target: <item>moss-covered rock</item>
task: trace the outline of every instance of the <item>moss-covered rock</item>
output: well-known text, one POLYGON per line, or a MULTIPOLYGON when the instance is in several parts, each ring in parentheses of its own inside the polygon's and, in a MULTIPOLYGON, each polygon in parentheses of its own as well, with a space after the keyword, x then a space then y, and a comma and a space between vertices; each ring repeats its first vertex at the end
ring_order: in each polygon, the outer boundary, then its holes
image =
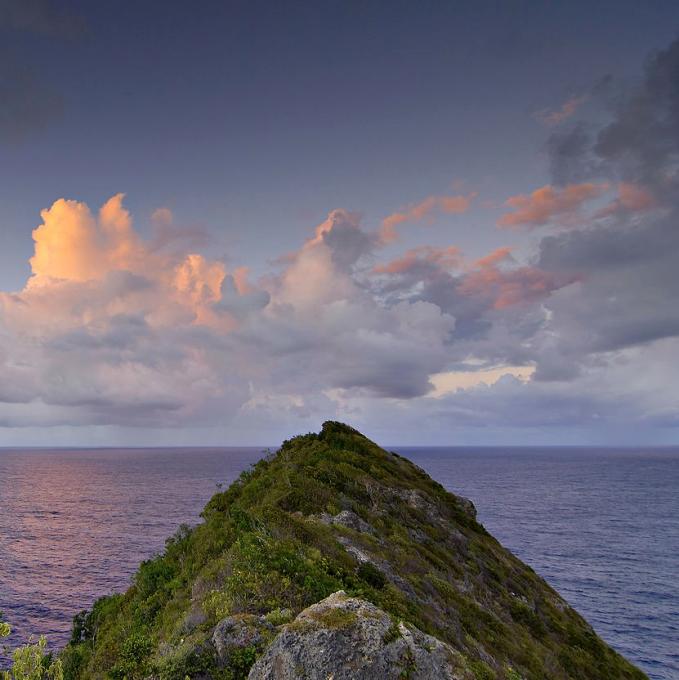
MULTIPOLYGON (((340 590, 349 598, 372 604, 393 621, 387 633, 408 630, 435 637, 455 658, 455 674, 471 678, 616 680, 646 677, 598 638, 589 625, 542 579, 505 549, 477 522, 473 504, 450 493, 407 459, 384 450, 347 425, 329 421, 319 433, 294 438, 246 472, 227 490, 214 496, 203 511, 203 523, 192 529, 184 528, 168 541, 163 554, 142 564, 126 594, 99 599, 91 611, 77 616, 72 643, 61 653, 67 677, 73 680, 113 678, 155 678, 165 680, 246 678, 255 659, 267 654, 269 642, 297 625, 289 620, 340 590), (225 656, 214 642, 218 624, 226 620, 262 623, 267 634, 225 656)), ((353 629, 355 621, 314 622, 336 632, 353 629)), ((417 669, 410 666, 402 671, 416 678, 417 669)))

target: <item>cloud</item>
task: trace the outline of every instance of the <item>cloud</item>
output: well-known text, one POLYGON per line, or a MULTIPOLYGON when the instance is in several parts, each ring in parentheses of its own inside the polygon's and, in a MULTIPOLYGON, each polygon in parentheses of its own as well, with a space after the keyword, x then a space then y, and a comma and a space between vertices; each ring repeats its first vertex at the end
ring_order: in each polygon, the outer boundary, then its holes
POLYGON ((154 210, 151 216, 151 220, 154 226, 161 228, 167 227, 173 224, 174 218, 172 211, 166 207, 161 207, 154 210))
POLYGON ((522 348, 544 321, 544 313, 538 305, 553 293, 577 280, 577 275, 567 272, 549 273, 532 264, 519 264, 511 254, 511 248, 503 246, 476 260, 469 261, 458 248, 419 248, 408 251, 403 257, 375 266, 371 272, 377 277, 373 282, 375 293, 389 301, 418 300, 432 303, 455 318, 456 322, 448 349, 450 363, 461 362, 471 355, 483 356, 483 364, 513 363, 529 360, 529 355, 522 348))
POLYGON ((550 127, 556 126, 564 122, 572 117, 586 100, 587 96, 572 97, 565 101, 559 109, 554 110, 548 109, 544 109, 535 113, 534 116, 540 123, 550 127))
POLYGON ((608 183, 588 183, 571 184, 562 188, 546 185, 535 190, 529 195, 521 194, 508 198, 504 204, 512 210, 500 217, 497 224, 501 227, 512 228, 533 228, 553 223, 564 226, 579 224, 582 220, 581 210, 584 204, 599 197, 609 189, 608 183))
POLYGON ((435 397, 441 397, 452 392, 474 388, 483 385, 488 386, 496 383, 506 376, 512 376, 526 382, 531 377, 535 370, 533 366, 502 366, 488 369, 460 371, 451 371, 433 375, 431 379, 434 389, 428 396, 435 397))
POLYGON ((479 266, 466 275, 461 281, 458 289, 461 294, 478 297, 488 300, 489 304, 493 309, 500 310, 517 305, 534 303, 548 297, 551 293, 572 283, 577 279, 573 276, 557 275, 532 266, 523 266, 506 271, 497 266, 497 262, 485 257, 479 261, 479 266))
POLYGON ((402 224, 409 223, 415 223, 431 217, 437 212, 445 214, 461 214, 467 212, 470 208, 473 200, 477 195, 476 191, 466 195, 444 196, 429 196, 418 203, 412 204, 384 218, 380 232, 380 241, 385 244, 395 241, 398 237, 397 227, 402 224))
POLYGON ((571 181, 608 182, 617 186, 617 196, 593 216, 597 219, 574 230, 546 237, 540 243, 538 261, 540 267, 553 273, 580 272, 580 284, 553 296, 546 304, 551 316, 549 341, 543 341, 543 359, 538 361, 537 380, 591 370, 592 365, 600 363, 615 366, 620 356, 632 348, 644 347, 651 354, 656 344, 679 336, 679 318, 674 301, 679 293, 679 278, 676 271, 679 249, 676 155, 679 150, 679 40, 666 49, 656 53, 647 61, 643 81, 631 86, 616 88, 614 98, 604 98, 602 108, 609 112, 609 119, 598 126, 576 127, 567 135, 556 135, 549 146, 552 166, 559 177, 568 176, 571 181))
POLYGON ((404 255, 385 264, 377 264, 372 271, 377 274, 400 274, 413 271, 421 267, 433 266, 448 269, 459 267, 462 261, 462 252, 458 247, 454 246, 439 248, 428 246, 421 246, 407 251, 404 255))
MULTIPOLYGON (((84 202, 60 199, 42 213, 42 224, 34 230, 35 252, 31 259, 32 275, 22 291, 0 294, 0 377, 13 385, 0 395, 6 405, 22 403, 35 415, 54 409, 47 423, 115 423, 129 426, 192 425, 231 418, 266 394, 301 392, 308 397, 335 388, 393 398, 407 398, 430 391, 429 376, 445 367, 447 340, 455 321, 433 304, 417 301, 385 306, 360 283, 354 270, 356 263, 373 250, 374 236, 362 230, 356 214, 334 210, 276 276, 268 277, 268 288, 250 280, 246 266, 229 270, 224 263, 194 252, 176 253, 154 249, 138 235, 120 193, 108 200, 95 215, 84 202)), ((37 423, 9 406, 1 410, 8 424, 37 423)))
POLYGON ((60 279, 78 281, 97 279, 114 270, 144 270, 146 254, 139 239, 133 230, 130 215, 122 206, 123 194, 117 194, 107 201, 102 207, 96 219, 85 204, 61 199, 55 202, 51 208, 40 212, 44 223, 32 232, 35 243, 35 252, 30 262, 34 277, 33 281, 37 286, 45 279, 60 279))
MULTIPOLYGON (((416 246, 383 261, 384 223, 366 227, 358 213, 333 209, 299 246, 258 279, 244 266, 229 266, 182 236, 167 211, 151 218, 162 235, 143 240, 119 193, 94 212, 82 202, 60 199, 44 212, 35 232, 31 275, 22 290, 0 293, 0 423, 8 427, 117 425, 159 432, 163 428, 248 427, 254 433, 268 430, 268 422, 295 431, 323 418, 347 418, 390 441, 450 432, 528 432, 549 429, 566 438, 576 431, 621 439, 679 428, 676 357, 679 350, 679 255, 677 154, 679 148, 679 42, 649 59, 643 80, 604 102, 595 120, 552 133, 548 147, 554 174, 549 184, 527 195, 511 197, 501 227, 564 226, 520 247, 504 244, 468 258, 455 243, 416 246)), ((394 214, 407 216, 400 223, 425 220, 440 211, 467 209, 468 205, 434 197, 394 214)))
POLYGON ((222 334, 236 326, 254 297, 261 307, 267 302, 254 285, 246 290, 243 272, 228 272, 225 265, 194 252, 175 256, 151 250, 134 230, 130 214, 123 208, 121 193, 108 200, 95 216, 84 203, 60 199, 42 213, 43 223, 34 231, 35 251, 31 260, 32 274, 22 292, 0 294, 0 377, 11 376, 15 394, 2 397, 8 402, 20 398, 39 411, 39 403, 70 414, 70 423, 182 423, 189 419, 201 420, 210 410, 204 406, 209 399, 232 411, 248 396, 247 383, 215 369, 222 334), (237 287, 225 297, 226 280, 241 280, 242 296, 237 287))
POLYGON ((625 217, 629 217, 655 209, 660 207, 654 196, 645 188, 630 182, 621 182, 618 186, 618 195, 607 205, 595 213, 594 218, 625 217))

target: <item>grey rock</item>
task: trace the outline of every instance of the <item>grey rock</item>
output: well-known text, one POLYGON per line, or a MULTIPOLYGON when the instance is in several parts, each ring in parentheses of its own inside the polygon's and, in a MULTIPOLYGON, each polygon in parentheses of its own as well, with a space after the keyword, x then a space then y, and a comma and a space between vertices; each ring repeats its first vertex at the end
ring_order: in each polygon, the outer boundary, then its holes
POLYGON ((360 532, 373 534, 374 532, 373 528, 364 520, 351 510, 343 510, 334 517, 332 521, 333 524, 341 525, 360 532))
POLYGON ((461 496, 455 496, 459 504, 463 509, 472 519, 477 520, 477 511, 475 506, 473 502, 469 499, 465 497, 461 496))
POLYGON ((343 510, 336 515, 332 515, 325 513, 315 516, 317 520, 329 526, 333 525, 342 526, 352 529, 359 532, 374 534, 374 529, 364 520, 351 510, 343 510))
MULTIPOLYGON (((448 524, 447 520, 442 516, 435 502, 430 498, 418 490, 412 489, 393 489, 392 494, 401 500, 406 502, 409 506, 421 512, 423 512, 429 521, 436 524, 448 524)), ((475 521, 477 517, 477 511, 472 501, 462 496, 455 496, 455 500, 460 508, 475 521)))
POLYGON ((405 677, 411 680, 466 680, 472 677, 464 670, 460 655, 448 645, 439 640, 403 623, 395 624, 387 613, 367 601, 348 597, 342 590, 300 613, 296 619, 282 630, 250 670, 249 680, 394 680, 405 677))

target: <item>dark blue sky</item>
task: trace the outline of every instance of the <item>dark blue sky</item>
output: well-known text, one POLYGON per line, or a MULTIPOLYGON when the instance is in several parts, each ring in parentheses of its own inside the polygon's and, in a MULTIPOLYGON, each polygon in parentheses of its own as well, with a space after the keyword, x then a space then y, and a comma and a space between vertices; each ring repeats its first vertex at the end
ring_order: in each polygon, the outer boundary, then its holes
POLYGON ((50 0, 0 0, 0 423, 10 442, 175 442, 167 424, 180 428, 184 443, 267 443, 330 416, 352 420, 388 443, 448 442, 452 432, 468 442, 671 441, 678 430, 679 395, 662 387, 679 330, 671 304, 679 280, 670 261, 679 250, 673 226, 677 141, 679 4, 668 0, 580 2, 351 2, 58 2, 50 0))

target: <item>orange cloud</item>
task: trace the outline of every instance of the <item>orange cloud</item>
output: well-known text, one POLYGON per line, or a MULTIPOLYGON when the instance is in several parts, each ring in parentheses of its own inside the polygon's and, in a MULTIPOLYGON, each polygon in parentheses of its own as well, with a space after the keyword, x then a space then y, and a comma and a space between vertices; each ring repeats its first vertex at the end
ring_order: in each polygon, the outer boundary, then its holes
POLYGON ((457 290, 463 295, 478 296, 490 298, 492 307, 499 310, 523 303, 535 302, 545 297, 555 290, 575 281, 575 277, 558 276, 535 267, 525 266, 512 269, 504 269, 499 266, 511 259, 511 248, 502 247, 493 251, 488 255, 477 260, 473 265, 471 270, 462 280, 457 290))
POLYGON ((239 294, 244 295, 254 292, 255 288, 249 283, 248 278, 250 268, 246 266, 242 266, 236 268, 232 273, 236 289, 239 294))
POLYGON ((618 185, 618 196, 606 206, 596 213, 596 217, 603 218, 618 215, 625 213, 631 214, 644 212, 657 208, 658 204, 654 196, 647 190, 639 185, 632 183, 623 182, 618 185))
POLYGON ((221 297, 221 285, 226 273, 224 265, 219 262, 210 262, 201 255, 197 254, 190 254, 175 268, 174 285, 179 293, 188 297, 195 306, 218 302, 221 297))
POLYGON ((140 240, 133 230, 130 215, 122 206, 123 194, 116 194, 102 206, 97 219, 92 214, 86 204, 62 199, 55 201, 51 208, 41 211, 43 223, 32 232, 35 245, 34 255, 30 260, 32 271, 36 280, 48 278, 78 281, 100 279, 110 271, 118 269, 134 270, 142 263, 144 254, 140 240))
MULTIPOLYGON (((85 203, 61 199, 40 213, 44 222, 32 232, 35 243, 34 254, 30 261, 33 274, 25 288, 36 296, 40 290, 45 300, 60 287, 70 284, 83 284, 93 287, 107 285, 111 274, 132 274, 144 280, 163 301, 148 311, 148 319, 159 326, 176 324, 176 318, 191 319, 193 324, 208 325, 226 332, 232 330, 236 322, 226 307, 217 305, 222 301, 222 284, 229 273, 222 262, 209 259, 197 253, 177 254, 163 252, 150 243, 145 243, 134 230, 130 214, 123 206, 123 194, 117 194, 107 201, 95 217, 85 203)), ((240 267, 231 272, 237 297, 251 295, 256 289, 247 280, 248 268, 240 267)), ((132 297, 118 298, 109 303, 107 313, 118 314, 137 313, 137 308, 130 307, 132 297)), ((171 214, 163 210, 152 215, 152 221, 157 222, 157 218, 171 219, 171 214)), ((144 293, 132 302, 145 305, 150 293, 144 293)))
POLYGON ((497 223, 501 227, 517 228, 522 227, 532 228, 544 225, 554 221, 562 225, 567 225, 575 223, 579 220, 581 208, 586 202, 598 198, 609 189, 609 185, 605 183, 584 183, 580 184, 572 184, 560 189, 547 184, 528 195, 522 194, 508 198, 504 204, 513 210, 501 216, 497 223))
POLYGON ((475 263, 476 267, 485 268, 496 265, 507 260, 511 259, 511 248, 506 246, 498 248, 487 255, 479 259, 475 263))
POLYGON ((384 244, 393 242, 398 236, 396 229, 400 224, 418 222, 430 216, 437 210, 446 214, 460 214, 469 210, 472 200, 478 195, 475 191, 466 195, 446 196, 430 196, 416 204, 412 204, 401 210, 386 217, 382 222, 380 233, 380 241, 384 244))
POLYGON ((642 187, 636 184, 623 182, 619 186, 619 199, 622 206, 628 210, 637 212, 646 210, 656 206, 655 198, 646 190, 642 187))
POLYGON ((379 274, 396 274, 405 273, 413 269, 419 264, 425 263, 436 265, 444 269, 448 269, 459 266, 462 261, 462 254, 459 248, 452 246, 445 248, 439 248, 428 246, 424 246, 409 250, 400 258, 395 259, 385 264, 375 266, 373 272, 379 274))
POLYGON ((584 95, 579 97, 573 97, 564 102, 560 109, 554 110, 544 109, 535 113, 534 116, 539 122, 551 127, 558 125, 573 116, 577 110, 587 99, 584 95))

